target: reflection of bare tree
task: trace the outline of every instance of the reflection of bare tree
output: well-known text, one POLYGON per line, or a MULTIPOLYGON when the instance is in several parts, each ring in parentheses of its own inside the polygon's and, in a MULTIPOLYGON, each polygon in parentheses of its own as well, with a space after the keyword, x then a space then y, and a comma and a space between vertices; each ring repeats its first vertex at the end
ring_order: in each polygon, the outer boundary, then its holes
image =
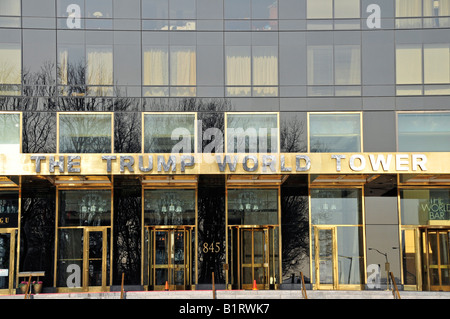
POLYGON ((55 113, 45 112, 55 110, 56 106, 55 98, 56 94, 54 71, 54 65, 50 63, 45 63, 38 72, 33 73, 25 69, 23 77, 24 87, 23 91, 24 97, 22 101, 23 119, 23 140, 22 151, 25 153, 38 153, 55 152, 56 148, 56 117, 55 113))
POLYGON ((306 152, 306 140, 304 139, 305 129, 305 123, 300 117, 295 115, 293 116, 289 115, 289 117, 281 120, 280 123, 280 148, 282 152, 290 153, 301 152, 306 152))
POLYGON ((42 278, 45 286, 51 286, 53 279, 53 268, 55 225, 55 191, 47 180, 32 180, 28 178, 24 178, 22 185, 22 194, 21 231, 20 260, 19 271, 45 271, 45 279, 42 278))
POLYGON ((141 205, 141 188, 137 181, 132 179, 121 179, 117 178, 115 182, 114 199, 114 207, 115 211, 114 218, 114 240, 113 245, 114 257, 114 284, 119 285, 123 272, 125 275, 125 284, 140 284, 141 275, 141 205))
POLYGON ((282 277, 284 282, 294 274, 297 278, 302 270, 305 274, 305 269, 308 269, 309 253, 309 229, 308 206, 308 201, 306 196, 296 194, 286 188, 282 188, 281 206, 282 218, 282 277))

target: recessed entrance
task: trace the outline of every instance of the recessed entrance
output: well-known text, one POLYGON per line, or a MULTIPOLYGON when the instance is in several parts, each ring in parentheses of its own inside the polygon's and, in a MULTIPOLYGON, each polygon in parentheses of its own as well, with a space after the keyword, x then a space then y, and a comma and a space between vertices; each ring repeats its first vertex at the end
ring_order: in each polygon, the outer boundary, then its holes
POLYGON ((278 227, 246 227, 229 227, 229 246, 231 247, 230 254, 230 271, 232 288, 237 289, 253 289, 255 283, 257 289, 270 289, 276 283, 278 264, 278 227))
POLYGON ((450 259, 449 261, 450 253, 450 229, 425 229, 422 233, 423 252, 425 257, 424 270, 430 291, 450 291, 450 259))
POLYGON ((59 274, 58 281, 60 286, 65 286, 69 288, 82 288, 83 291, 106 291, 106 287, 109 286, 110 278, 109 264, 110 252, 110 227, 84 227, 82 228, 67 228, 59 230, 59 253, 58 268, 59 274))
POLYGON ((163 290, 167 288, 171 290, 183 290, 190 289, 192 284, 192 256, 191 252, 193 231, 193 227, 146 227, 146 235, 148 239, 148 271, 149 285, 155 290, 163 290))

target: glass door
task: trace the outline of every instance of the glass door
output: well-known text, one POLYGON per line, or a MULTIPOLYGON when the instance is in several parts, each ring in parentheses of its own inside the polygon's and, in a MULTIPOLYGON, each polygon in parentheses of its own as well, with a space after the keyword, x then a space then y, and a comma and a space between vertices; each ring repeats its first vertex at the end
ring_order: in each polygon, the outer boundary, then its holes
POLYGON ((148 265, 148 271, 149 285, 155 290, 165 290, 167 285, 170 290, 184 290, 190 288, 192 280, 192 265, 191 254, 192 232, 192 228, 146 228, 146 232, 149 237, 148 254, 149 258, 148 265))
POLYGON ((425 251, 427 259, 428 275, 428 281, 430 290, 437 291, 450 291, 450 263, 449 259, 450 251, 450 239, 449 234, 450 230, 446 229, 438 230, 427 229, 424 235, 426 239, 425 243, 426 243, 425 251))
POLYGON ((106 291, 110 281, 110 241, 111 231, 109 227, 83 227, 79 228, 63 228, 59 229, 58 255, 57 274, 57 286, 63 288, 77 289, 84 291, 106 291))
POLYGON ((85 247, 84 262, 84 280, 85 278, 84 287, 102 287, 102 291, 105 292, 109 276, 109 267, 107 267, 109 263, 109 256, 108 233, 106 228, 85 228, 85 236, 86 240, 84 243, 85 247))
POLYGON ((16 238, 15 233, 16 235, 16 230, 4 230, 0 229, 0 294, 12 294, 13 290, 14 268, 15 253, 14 252, 16 238))
POLYGON ((314 226, 314 251, 315 273, 315 287, 318 289, 337 289, 337 260, 336 251, 337 253, 336 244, 336 227, 320 227, 314 226))
POLYGON ((231 289, 253 289, 255 283, 257 289, 272 289, 279 283, 278 279, 280 274, 279 255, 279 236, 278 227, 272 226, 257 227, 241 226, 230 226, 228 234, 229 251, 228 256, 229 268, 227 265, 228 275, 228 282, 231 289))
POLYGON ((269 281, 268 282, 269 274, 268 229, 241 228, 241 257, 242 289, 252 289, 255 281, 258 289, 268 289, 269 281))

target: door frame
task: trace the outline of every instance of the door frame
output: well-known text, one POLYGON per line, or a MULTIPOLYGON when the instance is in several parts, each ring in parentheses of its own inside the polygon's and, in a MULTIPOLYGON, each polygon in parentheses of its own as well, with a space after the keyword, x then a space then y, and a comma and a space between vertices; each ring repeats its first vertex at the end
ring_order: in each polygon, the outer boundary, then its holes
POLYGON ((165 285, 155 285, 155 271, 156 273, 155 260, 156 242, 154 234, 157 232, 167 232, 169 241, 167 267, 162 267, 168 269, 167 276, 167 281, 169 290, 183 290, 190 289, 193 285, 193 271, 192 267, 193 263, 193 253, 192 244, 193 236, 195 236, 195 227, 193 226, 175 225, 177 226, 144 226, 146 232, 148 232, 149 243, 147 249, 148 250, 147 255, 149 260, 147 264, 147 269, 143 270, 148 273, 148 286, 153 288, 153 290, 165 290, 165 285), (174 251, 174 246, 175 242, 173 238, 175 233, 182 231, 184 234, 184 262, 182 267, 172 263, 172 254, 174 251), (180 268, 184 270, 184 285, 175 285, 172 278, 175 270, 180 268))
MULTIPOLYGON (((97 226, 95 227, 83 227, 84 238, 83 243, 83 277, 82 286, 84 290, 90 291, 94 291, 98 290, 102 291, 106 291, 107 283, 110 281, 108 277, 107 262, 108 250, 111 257, 111 244, 108 238, 108 230, 112 227, 106 226, 97 226), (89 234, 93 232, 102 232, 102 286, 91 286, 89 283, 89 273, 90 249, 90 238, 89 234)), ((111 269, 109 271, 111 274, 111 269)))
POLYGON ((14 285, 14 281, 16 272, 15 265, 16 256, 16 252, 15 252, 17 244, 16 245, 17 229, 15 228, 7 228, 1 229, 0 227, 0 234, 8 234, 10 235, 9 254, 9 258, 8 283, 8 288, 4 289, 0 289, 0 295, 5 294, 9 294, 9 295, 13 294, 15 290, 14 285))
POLYGON ((81 230, 82 232, 82 264, 82 269, 80 269, 81 281, 81 287, 67 287, 61 286, 56 288, 58 292, 76 292, 80 291, 85 292, 101 292, 108 291, 111 283, 112 283, 112 271, 111 267, 112 263, 112 238, 113 234, 111 226, 77 226, 75 227, 62 227, 58 228, 56 233, 57 243, 55 250, 55 286, 57 283, 56 279, 61 269, 57 266, 60 259, 59 244, 59 232, 63 230, 81 230), (88 278, 89 274, 89 232, 102 232, 102 286, 90 286, 88 278), (110 264, 110 268, 108 272, 107 265, 110 264), (109 264, 108 261, 108 251, 109 253, 109 264))
POLYGON ((241 275, 240 282, 242 289, 252 289, 255 278, 255 268, 263 268, 265 280, 263 283, 257 283, 256 285, 257 289, 269 289, 270 265, 270 254, 271 252, 269 238, 269 227, 239 227, 239 237, 240 237, 238 246, 240 258, 239 270, 241 275), (255 263, 255 232, 262 232, 264 241, 263 246, 265 247, 264 252, 263 259, 263 263, 255 263), (251 249, 252 247, 251 256, 251 262, 249 265, 248 263, 244 264, 244 232, 251 232, 251 249), (244 283, 243 279, 244 268, 251 268, 252 279, 250 283, 244 283))
POLYGON ((314 270, 315 278, 314 289, 321 290, 339 290, 338 269, 337 243, 337 226, 331 226, 313 225, 314 239, 314 270), (320 284, 320 278, 319 255, 320 247, 318 238, 319 238, 319 230, 331 230, 332 238, 331 237, 332 245, 332 254, 331 258, 332 264, 332 268, 331 272, 333 277, 333 284, 320 284))
POLYGON ((280 240, 281 233, 280 226, 276 225, 231 225, 227 227, 227 250, 226 254, 227 262, 225 268, 227 275, 227 285, 228 289, 253 289, 253 282, 248 284, 243 283, 243 242, 242 236, 244 231, 252 231, 252 264, 244 267, 252 268, 252 281, 254 278, 254 271, 255 267, 254 258, 254 231, 264 231, 264 241, 266 248, 265 260, 262 266, 265 268, 266 282, 262 284, 257 282, 256 289, 271 289, 272 285, 276 289, 278 283, 271 281, 271 277, 276 278, 276 276, 281 270, 280 266, 281 258, 280 240), (278 240, 279 246, 275 245, 278 240), (232 235, 234 231, 237 235, 232 235), (275 270, 278 266, 278 272, 275 270), (278 234, 275 233, 278 229, 278 234), (235 248, 238 251, 234 252, 235 248))
MULTIPOLYGON (((436 257, 438 261, 438 265, 430 265, 430 255, 429 234, 435 231, 437 238, 437 244, 440 248, 440 243, 438 235, 441 233, 447 233, 447 238, 450 238, 450 228, 446 227, 426 227, 422 228, 420 233, 423 252, 422 267, 424 271, 426 268, 426 274, 425 279, 428 290, 433 291, 450 291, 450 285, 443 286, 441 277, 442 271, 442 267, 440 263, 441 258, 440 257, 441 249, 438 248, 437 255, 436 257), (431 266, 437 266, 439 277, 439 286, 431 285, 431 274, 430 272, 431 266)), ((449 259, 450 257, 450 251, 447 252, 449 259)), ((450 272, 450 265, 444 268, 448 268, 450 272)))

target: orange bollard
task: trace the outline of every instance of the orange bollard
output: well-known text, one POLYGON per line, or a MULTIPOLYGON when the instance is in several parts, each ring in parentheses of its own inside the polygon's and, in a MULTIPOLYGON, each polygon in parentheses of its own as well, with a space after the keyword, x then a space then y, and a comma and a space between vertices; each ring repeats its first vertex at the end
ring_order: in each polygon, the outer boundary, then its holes
POLYGON ((165 291, 168 291, 169 289, 168 281, 166 281, 165 286, 165 291))
POLYGON ((256 280, 254 280, 253 285, 253 289, 251 290, 259 290, 257 289, 256 280))

